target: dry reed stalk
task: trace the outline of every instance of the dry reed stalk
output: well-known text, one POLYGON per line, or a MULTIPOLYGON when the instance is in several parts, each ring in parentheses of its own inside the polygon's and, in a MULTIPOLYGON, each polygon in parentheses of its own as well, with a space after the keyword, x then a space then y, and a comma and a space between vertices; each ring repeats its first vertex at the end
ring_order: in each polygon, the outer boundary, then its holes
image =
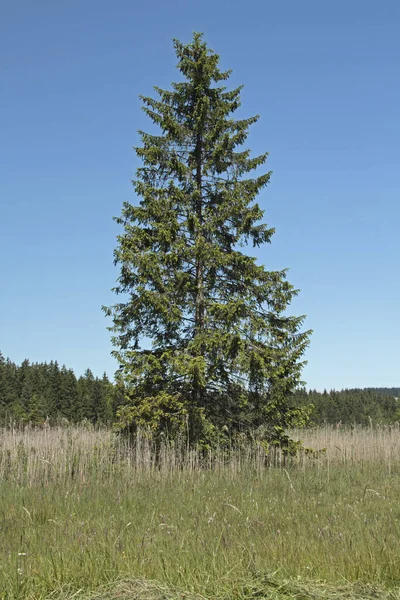
POLYGON ((84 483, 94 478, 110 482, 118 472, 129 478, 146 473, 156 477, 177 471, 190 472, 204 469, 227 470, 233 475, 245 469, 252 469, 260 473, 268 466, 283 469, 289 465, 304 468, 328 469, 334 466, 359 464, 372 462, 384 464, 387 469, 400 460, 400 428, 396 426, 390 427, 349 428, 327 426, 290 432, 295 439, 302 439, 305 447, 315 449, 314 453, 301 452, 295 457, 287 459, 278 448, 267 457, 260 446, 249 446, 236 450, 219 449, 206 454, 188 448, 183 441, 163 443, 156 454, 154 441, 139 431, 134 442, 130 442, 109 430, 85 426, 73 427, 3 429, 0 433, 0 481, 7 479, 30 486, 51 481, 79 480, 84 483))

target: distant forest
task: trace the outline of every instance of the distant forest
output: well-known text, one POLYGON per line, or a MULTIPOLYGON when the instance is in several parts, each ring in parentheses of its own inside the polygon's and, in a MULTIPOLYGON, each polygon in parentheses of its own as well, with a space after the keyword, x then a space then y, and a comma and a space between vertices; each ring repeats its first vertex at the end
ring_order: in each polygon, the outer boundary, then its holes
POLYGON ((400 388, 382 388, 354 388, 337 391, 335 390, 319 392, 315 390, 298 390, 295 395, 297 405, 304 405, 312 404, 314 408, 311 414, 310 424, 320 425, 325 423, 330 424, 336 424, 340 423, 348 425, 357 424, 366 425, 373 424, 393 424, 400 421, 400 388))
MULTIPOLYGON (((82 376, 77 377, 72 369, 59 365, 57 361, 46 363, 32 363, 26 359, 19 365, 6 358, 0 351, 0 426, 11 422, 30 423, 34 425, 90 422, 94 424, 110 425, 115 419, 117 407, 125 402, 120 388, 116 387, 105 374, 100 378, 94 376, 89 368, 82 376)), ((333 390, 320 392, 313 390, 300 389, 295 394, 295 405, 313 405, 310 424, 316 425, 341 423, 345 425, 359 424, 363 425, 376 424, 393 424, 400 421, 400 388, 383 388, 376 388, 333 390)))
POLYGON ((101 379, 94 376, 91 370, 87 369, 82 376, 76 377, 75 372, 64 365, 60 367, 57 361, 52 361, 48 363, 35 363, 25 360, 19 365, 4 357, 0 351, 0 424, 4 425, 8 422, 15 421, 35 424, 78 423, 86 420, 94 424, 98 423, 111 424, 115 416, 116 407, 112 404, 116 398, 114 387, 105 373, 101 379))

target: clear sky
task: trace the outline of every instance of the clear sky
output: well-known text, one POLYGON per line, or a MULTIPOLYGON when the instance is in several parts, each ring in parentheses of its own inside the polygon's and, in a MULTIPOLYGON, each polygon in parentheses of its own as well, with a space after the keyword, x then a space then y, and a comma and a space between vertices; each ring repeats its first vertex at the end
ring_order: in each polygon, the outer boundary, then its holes
POLYGON ((258 255, 268 269, 290 267, 289 280, 302 291, 292 306, 293 314, 308 314, 306 326, 314 330, 304 377, 310 387, 399 386, 400 324, 400 201, 400 3, 396 0, 281 1, 257 0, 155 0, 149 2, 90 0, 2 0, 0 12, 0 350, 18 363, 27 357, 34 361, 57 360, 81 374, 88 365, 99 376, 105 370, 111 377, 116 367, 110 355, 111 346, 101 305, 113 303, 112 287, 118 274, 111 259, 118 229, 111 216, 119 214, 123 200, 136 201, 130 181, 138 164, 131 147, 138 143, 137 129, 149 127, 138 100, 138 94, 152 94, 152 85, 166 86, 179 77, 171 41, 174 36, 188 43, 194 30, 203 31, 210 46, 221 55, 222 68, 233 68, 232 85, 244 84, 242 114, 262 115, 249 140, 254 153, 270 151, 271 184, 260 198, 268 224, 277 228, 272 243, 258 255))

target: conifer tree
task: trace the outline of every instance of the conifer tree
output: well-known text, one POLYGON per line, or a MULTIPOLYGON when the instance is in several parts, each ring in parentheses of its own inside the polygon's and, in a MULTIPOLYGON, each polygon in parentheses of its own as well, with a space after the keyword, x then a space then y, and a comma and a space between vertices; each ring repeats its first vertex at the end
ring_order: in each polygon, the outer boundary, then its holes
POLYGON ((79 399, 79 420, 87 420, 95 423, 96 415, 94 392, 94 387, 95 379, 91 369, 87 368, 84 373, 83 376, 79 377, 77 384, 79 399))
POLYGON ((6 381, 6 361, 1 351, 0 352, 0 406, 4 406, 6 403, 6 394, 7 390, 6 381))
POLYGON ((79 419, 79 398, 77 380, 73 370, 71 369, 67 369, 65 365, 63 365, 60 372, 61 377, 60 388, 60 399, 59 404, 58 417, 77 422, 79 419))
POLYGON ((61 371, 57 360, 55 361, 52 360, 47 366, 47 381, 46 404, 47 417, 53 420, 56 416, 60 407, 61 395, 61 371))
POLYGON ((256 248, 270 242, 274 230, 261 222, 264 212, 255 199, 270 180, 270 172, 259 172, 267 159, 267 153, 255 157, 244 147, 250 128, 258 120, 258 116, 235 120, 232 115, 240 106, 241 87, 229 91, 224 84, 231 72, 219 69, 219 58, 197 32, 189 45, 173 40, 182 79, 168 90, 155 87, 157 98, 141 97, 144 111, 159 130, 158 134, 140 132, 142 145, 134 150, 142 162, 133 184, 139 203, 124 202, 121 216, 115 220, 123 227, 114 256, 121 270, 115 290, 124 300, 104 310, 113 319, 113 341, 127 398, 119 413, 121 426, 149 425, 172 436, 180 429, 188 431, 193 441, 208 440, 225 432, 262 430, 266 440, 279 443, 288 441, 283 430, 302 421, 304 413, 291 403, 291 394, 301 379, 302 357, 309 341, 309 332, 300 331, 305 317, 288 316, 286 310, 297 291, 286 281, 286 271, 268 271, 242 248, 250 244, 256 248))
POLYGON ((101 423, 106 424, 111 424, 113 420, 113 385, 109 380, 107 375, 104 371, 102 378, 98 381, 100 385, 100 399, 98 409, 98 419, 101 423))
POLYGON ((2 369, 2 379, 3 385, 2 385, 4 397, 3 402, 2 417, 2 421, 11 417, 13 418, 15 414, 21 415, 22 412, 20 408, 20 387, 18 379, 18 374, 17 365, 7 358, 2 369))

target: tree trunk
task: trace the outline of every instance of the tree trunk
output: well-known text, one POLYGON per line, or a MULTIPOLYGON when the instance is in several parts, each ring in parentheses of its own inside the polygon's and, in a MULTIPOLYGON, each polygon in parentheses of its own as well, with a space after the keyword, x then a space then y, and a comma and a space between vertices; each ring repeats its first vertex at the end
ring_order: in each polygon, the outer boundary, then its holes
MULTIPOLYGON (((204 336, 205 320, 204 283, 204 268, 202 250, 201 246, 203 238, 202 183, 202 148, 203 142, 201 134, 198 134, 196 142, 195 156, 196 166, 196 186, 198 194, 195 207, 198 224, 198 228, 196 232, 196 243, 197 247, 196 266, 196 288, 195 311, 195 335, 204 336)), ((205 389, 200 380, 194 381, 194 395, 197 406, 205 406, 205 389)), ((204 343, 202 342, 198 352, 198 356, 204 356, 205 352, 204 343)))

